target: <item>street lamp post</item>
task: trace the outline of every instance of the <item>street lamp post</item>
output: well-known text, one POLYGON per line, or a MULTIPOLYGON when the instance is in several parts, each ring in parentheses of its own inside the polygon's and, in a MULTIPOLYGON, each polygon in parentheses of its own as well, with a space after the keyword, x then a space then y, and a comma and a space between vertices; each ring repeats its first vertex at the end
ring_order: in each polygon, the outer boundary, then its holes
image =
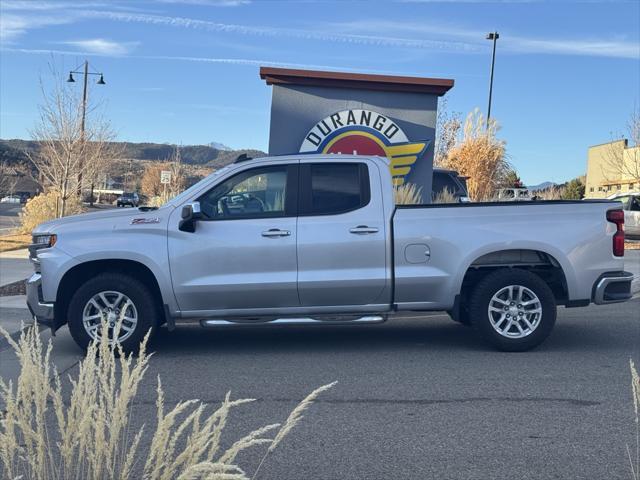
MULTIPOLYGON (((71 83, 75 83, 75 79, 73 78, 73 74, 83 74, 83 80, 82 109, 81 124, 81 139, 84 145, 85 135, 85 130, 86 112, 88 88, 88 75, 99 75, 100 77, 96 83, 99 85, 105 85, 106 83, 101 72, 89 72, 89 62, 85 60, 82 71, 74 70, 70 71, 67 82, 71 83)), ((83 159, 80 158, 78 175, 77 176, 77 194, 80 198, 82 194, 81 184, 82 180, 83 159)), ((90 203, 93 206, 93 181, 92 183, 90 203)))
POLYGON ((491 33, 487 34, 486 39, 494 41, 493 42, 492 57, 490 77, 489 95, 488 102, 488 106, 486 122, 486 126, 488 129, 490 119, 491 111, 492 95, 494 72, 495 61, 496 49, 496 45, 499 35, 497 31, 491 33))

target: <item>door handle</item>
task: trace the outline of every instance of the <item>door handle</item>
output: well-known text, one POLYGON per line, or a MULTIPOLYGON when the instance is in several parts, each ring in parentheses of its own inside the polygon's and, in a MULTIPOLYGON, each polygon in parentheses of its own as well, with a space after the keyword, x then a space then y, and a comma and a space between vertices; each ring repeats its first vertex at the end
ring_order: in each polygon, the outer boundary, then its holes
POLYGON ((290 231, 286 230, 274 229, 270 229, 262 232, 262 236, 265 237, 279 237, 290 236, 290 231))
POLYGON ((373 227, 369 227, 365 225, 359 225, 359 226, 349 229, 350 233, 362 235, 367 234, 377 233, 380 229, 373 227))

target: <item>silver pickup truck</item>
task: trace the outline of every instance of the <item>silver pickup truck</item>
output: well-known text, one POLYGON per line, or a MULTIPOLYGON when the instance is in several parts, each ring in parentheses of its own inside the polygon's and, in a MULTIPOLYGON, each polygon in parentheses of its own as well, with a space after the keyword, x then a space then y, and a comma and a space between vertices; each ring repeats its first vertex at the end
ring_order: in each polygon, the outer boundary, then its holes
POLYGON ((35 318, 55 330, 67 322, 73 338, 83 348, 96 337, 105 321, 113 338, 113 327, 121 323, 117 340, 126 349, 134 349, 148 329, 197 321, 205 328, 263 324, 361 324, 381 322, 401 311, 447 311, 454 320, 472 326, 484 340, 500 350, 521 351, 537 346, 550 334, 556 320, 556 306, 576 307, 629 300, 632 275, 624 271, 624 216, 619 203, 608 201, 499 203, 468 203, 396 206, 387 160, 378 157, 305 155, 250 159, 220 169, 158 209, 112 210, 64 218, 40 225, 34 230, 31 256, 36 272, 27 282, 28 305, 35 318))

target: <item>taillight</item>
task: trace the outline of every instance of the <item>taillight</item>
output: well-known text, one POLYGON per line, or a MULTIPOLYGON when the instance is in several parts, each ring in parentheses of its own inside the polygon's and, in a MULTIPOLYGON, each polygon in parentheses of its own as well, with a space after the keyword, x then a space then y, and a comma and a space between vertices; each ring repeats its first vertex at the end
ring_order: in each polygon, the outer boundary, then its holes
POLYGON ((624 256, 624 212, 620 209, 607 211, 606 217, 608 221, 615 224, 617 230, 613 237, 613 255, 620 257, 624 256))

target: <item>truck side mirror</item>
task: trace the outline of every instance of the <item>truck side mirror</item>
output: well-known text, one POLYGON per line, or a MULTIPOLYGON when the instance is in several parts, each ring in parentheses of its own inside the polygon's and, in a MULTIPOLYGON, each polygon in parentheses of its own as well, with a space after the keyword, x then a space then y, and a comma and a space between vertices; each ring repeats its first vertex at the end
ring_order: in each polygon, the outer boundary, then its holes
POLYGON ((202 218, 200 203, 196 201, 189 204, 184 205, 181 212, 181 220, 179 224, 179 230, 192 233, 195 232, 196 221, 202 218))

